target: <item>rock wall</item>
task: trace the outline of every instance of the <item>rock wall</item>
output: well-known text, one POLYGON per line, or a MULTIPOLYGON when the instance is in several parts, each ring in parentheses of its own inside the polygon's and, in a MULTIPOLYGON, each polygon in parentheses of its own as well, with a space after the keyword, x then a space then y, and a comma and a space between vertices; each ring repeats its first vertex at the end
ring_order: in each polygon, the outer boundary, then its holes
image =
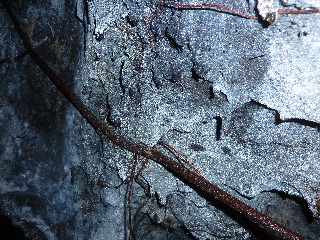
MULTIPOLYGON (((320 156, 319 119, 320 73, 319 14, 282 16, 268 28, 259 21, 209 10, 180 10, 173 8, 174 1, 146 0, 34 1, 10 3, 36 49, 101 120, 110 123, 119 133, 150 146, 161 143, 169 144, 185 155, 204 176, 249 204, 270 215, 279 222, 301 233, 308 239, 318 239, 320 228, 318 224, 320 156)), ((0 131, 0 215, 7 217, 24 232, 27 239, 157 239, 258 239, 217 208, 207 203, 192 190, 152 161, 136 157, 102 139, 68 102, 61 95, 32 61, 22 44, 6 12, 0 5, 0 131)), ((215 1, 255 16, 256 1, 215 1)), ((315 1, 280 1, 276 7, 319 7, 315 1)))

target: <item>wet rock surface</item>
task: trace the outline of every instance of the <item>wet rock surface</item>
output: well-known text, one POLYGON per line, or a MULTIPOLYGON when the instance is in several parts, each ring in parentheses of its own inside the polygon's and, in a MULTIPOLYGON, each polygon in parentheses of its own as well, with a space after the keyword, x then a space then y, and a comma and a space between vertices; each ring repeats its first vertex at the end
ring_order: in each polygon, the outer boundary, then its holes
MULTIPOLYGON (((320 19, 319 15, 283 16, 267 29, 259 22, 213 11, 179 10, 167 7, 173 2, 147 0, 143 1, 124 0, 120 1, 52 1, 18 1, 12 5, 37 50, 100 119, 110 123, 122 134, 150 146, 160 143, 169 144, 184 156, 208 179, 283 224, 311 239, 318 239, 320 227, 317 221, 319 205, 319 101, 320 19)), ((126 239, 130 236, 140 239, 257 239, 236 222, 198 196, 195 192, 152 161, 139 158, 101 139, 91 127, 57 91, 28 56, 5 10, 0 6, 0 80, 0 215, 5 216, 30 239, 126 239)), ((216 1, 254 15, 254 1, 221 1, 216 1)), ((288 4, 318 4, 311 1, 290 1, 288 4)))

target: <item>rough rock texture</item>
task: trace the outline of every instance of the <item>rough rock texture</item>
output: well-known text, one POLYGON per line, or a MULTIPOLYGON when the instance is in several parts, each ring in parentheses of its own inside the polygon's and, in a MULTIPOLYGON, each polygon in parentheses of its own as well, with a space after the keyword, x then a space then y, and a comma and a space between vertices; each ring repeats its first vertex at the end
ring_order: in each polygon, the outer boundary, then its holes
MULTIPOLYGON (((268 29, 259 22, 212 11, 192 10, 179 11, 168 7, 173 1, 146 0, 34 1, 15 1, 15 12, 30 35, 37 50, 57 72, 63 76, 74 90, 99 118, 110 123, 122 134, 151 146, 161 142, 169 144, 188 157, 203 175, 221 187, 273 217, 278 221, 305 235, 307 239, 318 239, 320 228, 317 221, 319 207, 320 107, 320 61, 320 15, 282 16, 268 29)), ((129 235, 139 239, 256 239, 236 222, 202 199, 189 188, 150 160, 139 159, 101 139, 79 114, 61 96, 27 55, 7 15, 0 6, 0 213, 10 217, 14 224, 20 227, 28 239, 127 239, 129 235), (133 171, 135 181, 131 182, 133 171)), ((255 15, 255 1, 216 0, 221 3, 255 15)), ((298 7, 317 6, 316 1, 282 1, 276 4, 298 7)))

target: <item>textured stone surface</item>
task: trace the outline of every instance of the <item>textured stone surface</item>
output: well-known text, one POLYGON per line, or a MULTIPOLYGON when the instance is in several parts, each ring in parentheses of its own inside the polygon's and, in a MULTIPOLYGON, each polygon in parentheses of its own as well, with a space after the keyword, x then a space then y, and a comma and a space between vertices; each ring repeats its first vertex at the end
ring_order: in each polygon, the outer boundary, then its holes
MULTIPOLYGON (((209 179, 228 191, 311 239, 316 239, 320 230, 317 222, 310 223, 296 201, 303 204, 314 216, 318 216, 319 180, 319 91, 320 15, 296 16, 284 16, 267 29, 260 22, 211 11, 178 11, 161 5, 164 1, 142 0, 103 1, 53 1, 41 1, 19 2, 19 10, 15 11, 31 35, 34 44, 54 69, 67 79, 70 85, 100 118, 110 123, 122 134, 151 146, 163 141, 169 144, 185 155, 209 179), (286 192, 291 199, 281 199, 278 194, 261 192, 272 191, 286 192)), ((248 232, 222 212, 202 199, 189 188, 153 162, 141 159, 136 167, 137 176, 132 186, 132 199, 128 205, 128 182, 134 159, 132 155, 103 141, 85 121, 56 91, 24 52, 22 45, 4 10, 0 8, 0 59, 15 58, 0 63, 0 213, 8 216, 30 236, 34 234, 40 239, 125 239, 131 233, 138 239, 252 239, 248 232)), ((215 0, 254 15, 254 1, 215 0)), ((285 4, 298 7, 318 4, 312 1, 289 1, 285 4)))
MULTIPOLYGON (((4 60, 0 66, 0 159, 0 211, 6 213, 27 232, 30 239, 58 239, 70 239, 73 234, 73 228, 67 229, 68 222, 73 220, 77 210, 73 197, 73 188, 70 181, 70 168, 68 156, 65 155, 65 129, 66 121, 65 116, 68 110, 69 106, 50 83, 46 79, 45 75, 37 68, 26 54, 20 40, 2 6, 0 5, 1 46, 0 51, 0 59, 4 60), (39 238, 31 238, 33 233, 39 238)), ((78 50, 81 44, 81 27, 73 15, 73 3, 65 4, 59 1, 46 2, 38 1, 17 1, 16 13, 24 23, 24 28, 31 36, 34 44, 41 53, 56 70, 70 79, 70 86, 72 86, 74 71, 78 58, 78 50), (66 33, 71 37, 66 39, 66 33)))

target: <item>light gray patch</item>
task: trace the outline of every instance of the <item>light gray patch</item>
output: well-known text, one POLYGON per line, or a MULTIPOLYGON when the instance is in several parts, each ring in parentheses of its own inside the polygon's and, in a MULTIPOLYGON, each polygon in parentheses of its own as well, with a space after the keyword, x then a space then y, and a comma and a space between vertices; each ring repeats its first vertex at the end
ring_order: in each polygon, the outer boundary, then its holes
MULTIPOLYGON (((282 97, 279 102, 276 98, 278 89, 274 89, 275 96, 264 90, 276 82, 265 80, 277 63, 281 69, 282 65, 275 61, 276 56, 274 42, 278 41, 284 43, 287 35, 293 36, 295 31, 283 19, 270 28, 263 28, 259 22, 240 18, 212 11, 179 11, 159 7, 156 1, 124 1, 123 6, 117 2, 96 1, 90 8, 91 18, 98 20, 96 26, 91 26, 88 38, 88 50, 82 76, 90 76, 81 80, 79 88, 85 90, 83 98, 92 109, 99 109, 96 105, 108 96, 112 110, 110 116, 120 124, 117 130, 126 136, 151 146, 157 144, 159 140, 166 141, 186 156, 204 176, 226 190, 235 190, 234 194, 252 197, 265 190, 276 189, 303 196, 314 210, 318 182, 315 177, 320 173, 315 164, 319 154, 317 130, 293 123, 285 123, 275 126, 275 112, 264 107, 246 103, 253 99, 269 104, 276 101, 279 105, 284 102, 282 97), (216 141, 217 116, 222 119, 222 130, 221 139, 216 141), (261 96, 267 96, 264 102, 261 96), (188 146, 203 146, 194 148, 188 146)), ((188 197, 203 208, 198 214, 212 218, 212 224, 208 227, 203 219, 195 223, 191 220, 200 217, 183 211, 187 209, 194 211, 189 202, 181 207, 175 200, 171 210, 177 213, 192 233, 203 239, 216 230, 240 233, 232 235, 233 240, 250 238, 239 225, 230 220, 230 225, 223 223, 224 214, 219 215, 219 210, 204 204, 193 191, 150 160, 143 172, 143 176, 150 186, 152 193, 158 195, 160 204, 165 206, 169 196, 178 192, 186 192, 188 197), (196 231, 197 226, 202 232, 196 231)), ((105 150, 104 160, 115 168, 123 181, 130 170, 131 156, 108 146, 105 150)), ((91 175, 103 172, 95 155, 88 154, 81 160, 83 165, 91 175)), ((245 11, 249 11, 246 1, 218 1, 245 11)), ((92 134, 85 137, 86 146, 90 149, 92 134)), ((296 51, 292 47, 288 51, 296 51)))
POLYGON ((320 23, 320 19, 315 16, 296 16, 295 18, 289 17, 282 17, 277 24, 270 29, 270 57, 271 65, 264 77, 263 84, 250 95, 255 99, 273 108, 278 110, 283 118, 297 118, 320 122, 318 106, 320 102, 320 78, 319 67, 320 42, 319 40, 320 34, 317 30, 320 23), (296 22, 295 26, 292 22, 296 22))

